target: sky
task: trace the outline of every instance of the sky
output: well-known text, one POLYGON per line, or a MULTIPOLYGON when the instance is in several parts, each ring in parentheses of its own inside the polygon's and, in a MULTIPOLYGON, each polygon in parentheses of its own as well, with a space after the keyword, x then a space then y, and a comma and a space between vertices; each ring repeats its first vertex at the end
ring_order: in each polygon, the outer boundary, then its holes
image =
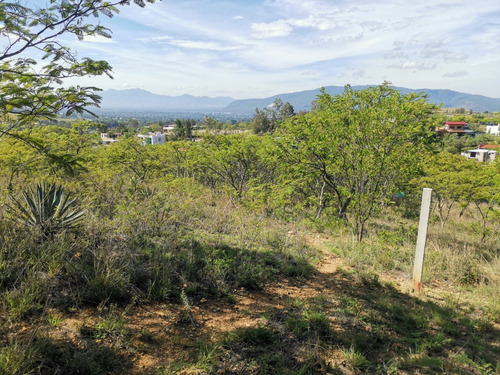
POLYGON ((500 0, 231 0, 164 0, 142 8, 135 5, 120 7, 120 13, 111 19, 99 17, 101 24, 112 29, 112 39, 91 37, 82 41, 70 40, 71 45, 80 56, 106 60, 113 66, 114 80, 103 77, 90 81, 103 89, 119 89, 140 88, 162 95, 229 96, 235 99, 262 98, 277 94, 315 89, 324 86, 379 84, 387 80, 395 86, 417 89, 445 89, 500 98, 500 0))

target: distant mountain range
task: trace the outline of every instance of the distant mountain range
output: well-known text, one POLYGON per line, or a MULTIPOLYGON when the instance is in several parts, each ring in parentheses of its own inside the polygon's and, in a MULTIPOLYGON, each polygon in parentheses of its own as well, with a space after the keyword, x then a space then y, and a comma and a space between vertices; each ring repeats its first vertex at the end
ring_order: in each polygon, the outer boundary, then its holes
MULTIPOLYGON (((115 90, 104 91, 101 95, 103 99, 101 105, 102 110, 152 111, 165 112, 222 112, 242 115, 252 115, 256 108, 262 109, 272 104, 277 97, 284 102, 289 102, 294 108, 296 112, 309 110, 312 103, 320 93, 320 88, 316 89, 292 93, 280 94, 260 99, 251 99, 235 100, 229 97, 210 97, 204 96, 200 97, 188 95, 174 96, 157 95, 141 89, 115 90)), ((477 112, 500 112, 500 98, 494 98, 478 95, 474 95, 447 90, 419 89, 415 90, 406 88, 394 87, 404 94, 412 92, 423 92, 427 94, 429 102, 436 104, 443 104, 443 107, 452 108, 463 108, 477 112)), ((326 91, 332 95, 341 94, 345 88, 341 86, 326 86, 326 91)), ((365 89, 370 86, 352 86, 356 90, 365 89)))
POLYGON ((206 96, 198 97, 189 95, 173 96, 158 95, 141 89, 129 89, 125 90, 108 90, 101 93, 102 98, 101 109, 160 111, 164 112, 171 111, 179 112, 184 111, 207 111, 220 110, 235 100, 229 97, 219 97, 211 98, 206 96))
MULTIPOLYGON (((497 99, 484 96, 467 94, 449 90, 442 90, 420 89, 415 90, 406 88, 394 87, 405 95, 411 92, 423 92, 427 94, 429 102, 436 104, 443 104, 443 107, 454 108, 462 108, 479 112, 487 111, 492 112, 500 111, 500 98, 497 99)), ((284 102, 288 102, 293 106, 295 111, 309 110, 312 103, 320 93, 320 89, 318 89, 277 95, 262 99, 255 99, 235 100, 226 107, 224 111, 235 113, 254 113, 256 108, 262 109, 270 105, 277 97, 284 102)), ((344 87, 338 86, 328 86, 324 89, 331 95, 343 94, 344 87)), ((370 86, 352 86, 356 90, 363 90, 370 86)))

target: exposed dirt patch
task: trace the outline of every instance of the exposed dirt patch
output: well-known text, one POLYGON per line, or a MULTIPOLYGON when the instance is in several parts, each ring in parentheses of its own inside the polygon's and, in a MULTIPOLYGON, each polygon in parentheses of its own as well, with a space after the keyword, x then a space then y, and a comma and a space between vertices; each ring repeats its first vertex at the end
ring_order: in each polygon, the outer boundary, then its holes
MULTIPOLYGON (((377 276, 373 278, 356 272, 328 250, 331 239, 315 236, 305 240, 320 252, 320 259, 307 277, 288 277, 266 285, 260 290, 247 290, 243 288, 234 291, 232 302, 226 297, 209 299, 203 298, 190 301, 190 307, 172 303, 129 306, 125 310, 117 307, 89 309, 65 316, 46 333, 50 339, 59 343, 65 343, 81 350, 93 345, 109 348, 126 364, 116 373, 133 375, 144 374, 203 374, 207 373, 242 374, 273 373, 259 367, 264 360, 281 368, 307 369, 306 373, 334 373, 349 374, 362 373, 364 368, 375 370, 375 366, 364 363, 385 363, 386 359, 397 358, 400 353, 410 353, 413 347, 406 347, 419 335, 442 337, 459 343, 475 335, 473 323, 449 325, 446 320, 452 313, 428 301, 432 299, 439 304, 439 294, 434 298, 432 293, 419 300, 408 294, 411 281, 402 277, 390 277, 390 286, 380 283, 377 276), (199 353, 203 352, 213 367, 214 358, 210 359, 210 345, 215 351, 226 345, 223 350, 214 354, 217 370, 201 370, 199 353), (264 343, 252 342, 252 336, 241 337, 227 345, 223 343, 228 333, 245 332, 258 336, 264 343), (421 311, 423 316, 442 316, 428 326, 415 311, 421 311), (357 343, 366 355, 357 359, 352 342, 357 343), (320 311, 321 315, 314 317, 314 311, 320 311), (265 353, 277 349, 280 353, 265 353)), ((446 369, 446 354, 440 354, 439 360, 429 362, 432 370, 446 369)), ((453 352, 457 347, 448 347, 445 339, 438 347, 441 353, 453 352)), ((407 359, 409 371, 402 370, 397 373, 412 373, 411 359, 419 366, 419 358, 407 359)), ((494 349, 494 334, 491 341, 484 341, 490 351, 494 349)), ((463 370, 472 371, 473 367, 464 364, 463 370)), ((382 373, 388 369, 380 368, 382 373)))
POLYGON ((242 288, 234 292, 236 303, 230 303, 227 298, 193 301, 189 307, 173 304, 151 304, 129 308, 125 311, 114 311, 95 309, 89 309, 65 316, 59 325, 50 330, 49 337, 60 342, 70 342, 75 345, 85 346, 85 339, 91 338, 104 345, 108 345, 120 351, 131 360, 132 367, 127 373, 134 374, 151 374, 160 366, 167 367, 174 363, 184 362, 188 363, 193 360, 190 356, 191 349, 201 343, 217 342, 227 332, 246 327, 257 327, 265 322, 264 315, 269 313, 278 314, 287 314, 292 300, 303 300, 330 293, 335 289, 338 279, 337 268, 344 263, 324 247, 325 238, 311 237, 306 241, 321 252, 321 258, 308 278, 285 278, 276 283, 267 285, 261 290, 247 290, 242 288), (119 321, 124 326, 114 333, 115 326, 105 326, 100 334, 96 333, 96 328, 111 320, 119 321), (94 327, 92 332, 89 327, 94 327))

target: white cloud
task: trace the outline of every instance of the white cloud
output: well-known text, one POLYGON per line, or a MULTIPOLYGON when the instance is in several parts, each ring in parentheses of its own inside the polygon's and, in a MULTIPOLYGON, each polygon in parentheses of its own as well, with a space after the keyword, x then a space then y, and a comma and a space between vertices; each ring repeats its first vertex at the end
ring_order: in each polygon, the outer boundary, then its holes
POLYGON ((328 17, 323 17, 315 15, 310 15, 306 18, 293 18, 286 20, 289 24, 296 27, 318 29, 316 30, 324 31, 333 29, 339 25, 332 21, 332 19, 328 17))
POLYGON ((397 64, 390 65, 391 68, 401 69, 422 70, 432 70, 436 68, 437 67, 437 63, 426 63, 415 61, 407 60, 397 64))
POLYGON ((156 37, 138 38, 137 40, 147 43, 158 42, 168 45, 170 45, 188 49, 197 49, 217 51, 226 51, 237 50, 243 48, 243 46, 233 45, 222 45, 220 42, 212 41, 190 40, 176 39, 170 36, 154 36, 156 37))
POLYGON ((98 35, 91 35, 87 36, 84 36, 83 42, 97 43, 108 44, 113 44, 117 42, 113 40, 113 39, 98 35))
POLYGON ((455 78, 460 77, 464 77, 469 75, 470 74, 466 71, 455 71, 457 72, 447 73, 443 74, 443 77, 455 78))
POLYGON ((154 42, 161 41, 170 40, 173 38, 170 36, 154 36, 156 37, 152 37, 145 40, 147 41, 151 41, 154 42))
POLYGON ((497 92, 494 96, 500 97, 498 85, 483 85, 491 76, 498 75, 500 63, 497 51, 500 46, 498 27, 494 25, 500 10, 500 3, 489 0, 436 0, 432 2, 389 0, 382 2, 378 0, 260 0, 241 2, 191 0, 183 2, 157 2, 140 10, 127 6, 111 23, 125 16, 127 27, 110 26, 118 43, 111 48, 103 44, 80 43, 88 50, 78 54, 98 53, 115 67, 115 80, 111 83, 118 86, 122 73, 132 88, 144 81, 145 87, 158 87, 153 91, 166 93, 179 87, 208 91, 188 93, 217 95, 221 93, 235 97, 258 96, 330 85, 379 83, 386 79, 400 86, 460 89, 456 91, 497 92), (143 26, 134 31, 131 24, 143 26), (154 79, 146 76, 155 71, 154 79))
POLYGON ((172 40, 167 43, 184 48, 193 49, 198 49, 218 51, 226 51, 237 50, 243 48, 242 46, 224 46, 217 42, 204 41, 184 40, 172 40))
POLYGON ((287 21, 282 19, 269 23, 255 23, 251 25, 252 32, 252 36, 256 38, 261 39, 280 37, 286 36, 290 34, 293 30, 293 28, 287 21))
POLYGON ((446 47, 446 43, 442 41, 437 42, 432 42, 427 44, 421 52, 420 55, 424 58, 436 58, 444 60, 446 62, 454 61, 458 61, 462 62, 467 59, 467 55, 459 52, 455 52, 446 47))

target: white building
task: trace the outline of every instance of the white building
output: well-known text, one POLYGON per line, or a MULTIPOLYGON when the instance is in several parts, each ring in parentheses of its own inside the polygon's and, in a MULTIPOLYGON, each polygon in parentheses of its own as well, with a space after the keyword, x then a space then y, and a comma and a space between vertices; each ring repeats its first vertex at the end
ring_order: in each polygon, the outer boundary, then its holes
POLYGON ((145 135, 141 134, 137 136, 142 139, 142 141, 143 145, 147 145, 164 144, 165 142, 165 136, 163 133, 159 132, 154 132, 156 133, 149 133, 145 135))
POLYGON ((480 149, 472 149, 474 150, 469 150, 461 154, 464 156, 468 159, 474 159, 480 162, 491 162, 495 160, 496 152, 496 150, 480 149))
POLYGON ((108 145, 112 143, 118 142, 118 140, 116 138, 110 137, 111 136, 107 133, 101 133, 101 141, 103 144, 108 145))
POLYGON ((163 131, 168 133, 173 132, 174 128, 175 130, 176 125, 174 124, 171 124, 163 126, 163 131))
POLYGON ((486 133, 487 133, 499 136, 500 134, 500 124, 496 124, 498 125, 486 125, 486 133))

